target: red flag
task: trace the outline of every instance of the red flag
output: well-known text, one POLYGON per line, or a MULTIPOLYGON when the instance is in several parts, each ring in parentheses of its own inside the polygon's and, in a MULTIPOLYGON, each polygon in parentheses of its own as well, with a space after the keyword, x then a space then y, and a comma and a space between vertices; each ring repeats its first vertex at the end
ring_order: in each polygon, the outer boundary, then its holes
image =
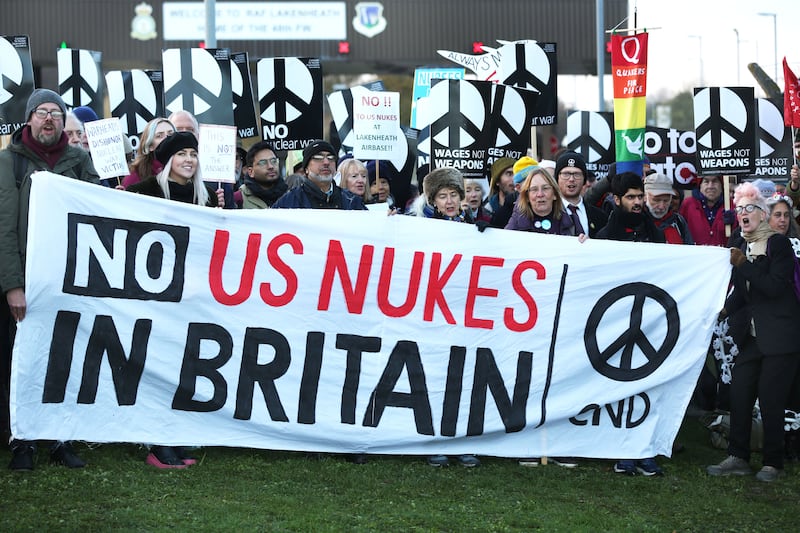
POLYGON ((785 57, 783 61, 785 87, 784 96, 784 122, 786 126, 800 127, 800 82, 789 67, 785 57))

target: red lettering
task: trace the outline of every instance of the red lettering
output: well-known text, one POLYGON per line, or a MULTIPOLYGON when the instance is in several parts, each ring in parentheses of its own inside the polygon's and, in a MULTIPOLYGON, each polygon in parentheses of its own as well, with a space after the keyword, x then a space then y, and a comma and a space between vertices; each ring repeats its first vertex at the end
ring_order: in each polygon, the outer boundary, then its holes
POLYGON ((486 329, 493 329, 494 320, 474 318, 475 300, 479 296, 496 298, 499 292, 497 289, 480 287, 478 286, 481 268, 485 266, 500 267, 505 263, 503 258, 477 256, 473 258, 465 309, 465 319, 464 323, 465 327, 470 327, 486 329))
POLYGON ((345 300, 348 310, 352 314, 362 314, 367 286, 372 265, 374 246, 368 245, 363 245, 355 287, 352 284, 342 246, 340 241, 332 240, 329 245, 326 262, 319 293, 318 310, 329 310, 334 274, 338 273, 341 282, 345 300))
POLYGON ((379 279, 377 299, 378 306, 380 310, 385 316, 395 318, 407 316, 413 309, 416 303, 421 279, 424 256, 424 252, 415 252, 409 277, 409 281, 405 301, 399 306, 392 305, 389 301, 389 294, 391 286, 393 268, 393 264, 395 252, 394 248, 386 248, 384 251, 384 256, 379 279))
POLYGON ((260 287, 260 294, 262 299, 265 303, 274 307, 279 307, 288 304, 293 299, 297 292, 298 286, 298 279, 296 273, 281 258, 278 253, 278 249, 284 245, 290 245, 293 253, 297 255, 303 254, 303 249, 302 242, 294 235, 285 233, 277 236, 271 240, 267 248, 267 256, 269 264, 286 280, 286 290, 281 294, 276 294, 272 292, 270 283, 262 283, 260 287))
POLYGON ((536 279, 543 280, 546 275, 545 268, 538 261, 522 261, 515 269, 512 275, 512 286, 514 290, 521 298, 525 304, 528 310, 528 319, 524 322, 517 322, 514 316, 514 310, 511 308, 504 308, 504 324, 510 331, 519 332, 527 331, 533 328, 538 318, 538 311, 536 303, 533 297, 527 290, 522 282, 522 274, 527 270, 532 269, 536 271, 536 279))
POLYGON ((222 283, 222 271, 230 237, 230 232, 222 230, 216 230, 209 268, 209 287, 215 300, 224 305, 232 306, 242 304, 249 296, 252 289, 255 268, 257 261, 261 238, 261 234, 250 234, 248 238, 246 253, 242 268, 240 283, 236 292, 232 294, 227 293, 222 283))
POLYGON ((452 275, 463 256, 462 254, 456 254, 451 261, 444 272, 440 276, 439 272, 442 262, 442 254, 437 252, 432 255, 432 259, 430 272, 423 315, 423 320, 428 321, 433 321, 433 316, 434 306, 438 305, 447 323, 452 324, 456 323, 451 311, 448 307, 442 291, 449 279, 452 275))

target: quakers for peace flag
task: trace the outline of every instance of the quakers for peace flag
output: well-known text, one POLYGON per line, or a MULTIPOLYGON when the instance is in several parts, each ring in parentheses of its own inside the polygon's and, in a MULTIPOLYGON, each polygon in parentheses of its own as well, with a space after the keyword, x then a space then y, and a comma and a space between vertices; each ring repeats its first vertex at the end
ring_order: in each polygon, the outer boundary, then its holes
POLYGON ((611 35, 612 70, 614 90, 614 118, 617 172, 631 171, 641 175, 643 170, 644 141, 646 122, 646 86, 648 33, 640 33, 632 36, 611 35))
POLYGON ((788 65, 786 58, 784 57, 783 62, 785 87, 784 96, 784 126, 800 127, 800 82, 797 77, 792 71, 788 65))

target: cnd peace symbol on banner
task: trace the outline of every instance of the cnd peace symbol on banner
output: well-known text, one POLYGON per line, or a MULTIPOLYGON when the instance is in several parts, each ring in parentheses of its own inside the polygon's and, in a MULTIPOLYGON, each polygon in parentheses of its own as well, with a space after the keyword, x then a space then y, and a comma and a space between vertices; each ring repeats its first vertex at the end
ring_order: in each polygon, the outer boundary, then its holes
POLYGON ((0 36, 0 135, 9 135, 20 125, 26 122, 25 111, 27 100, 34 88, 32 63, 28 36, 0 36))
POLYGON ((193 114, 199 123, 233 126, 233 105, 231 83, 230 55, 228 49, 208 49, 192 48, 190 49, 168 49, 163 52, 162 57, 164 80, 164 95, 166 113, 170 114, 180 110, 186 110, 193 114))

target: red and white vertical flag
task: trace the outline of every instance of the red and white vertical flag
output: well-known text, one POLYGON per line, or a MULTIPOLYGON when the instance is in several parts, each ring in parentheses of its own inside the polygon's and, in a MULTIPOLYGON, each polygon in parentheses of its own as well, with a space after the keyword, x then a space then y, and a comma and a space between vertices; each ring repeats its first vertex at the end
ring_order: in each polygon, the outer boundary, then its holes
POLYGON ((785 87, 784 96, 784 122, 785 126, 800 127, 800 83, 797 76, 793 73, 784 57, 783 62, 785 87))

